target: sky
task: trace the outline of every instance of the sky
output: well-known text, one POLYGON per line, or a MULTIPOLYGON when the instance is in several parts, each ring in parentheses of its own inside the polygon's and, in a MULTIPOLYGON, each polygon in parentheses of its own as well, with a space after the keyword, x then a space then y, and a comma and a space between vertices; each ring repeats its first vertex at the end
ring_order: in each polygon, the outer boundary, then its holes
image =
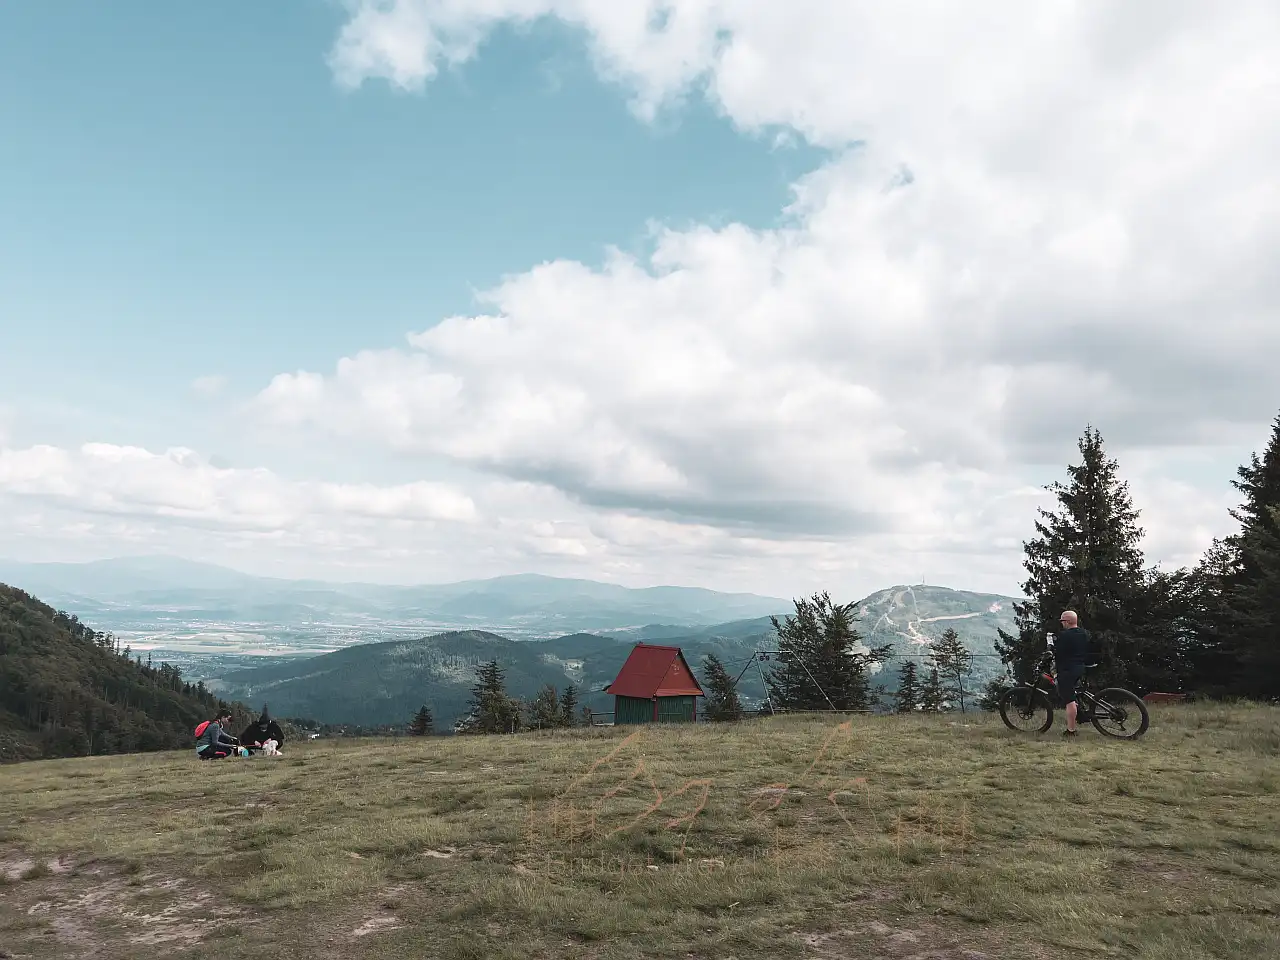
POLYGON ((1268 0, 936 4, 808 0, 313 0, 166 6, 74 1, 0 6, 0 558, 74 560, 166 553, 270 575, 430 583, 523 572, 798 596, 824 589, 851 599, 905 581, 1017 594, 1024 541, 1088 424, 1101 430, 1140 511, 1150 563, 1190 565, 1213 538, 1230 532, 1234 468, 1264 443, 1280 405, 1280 180, 1280 8, 1268 0))

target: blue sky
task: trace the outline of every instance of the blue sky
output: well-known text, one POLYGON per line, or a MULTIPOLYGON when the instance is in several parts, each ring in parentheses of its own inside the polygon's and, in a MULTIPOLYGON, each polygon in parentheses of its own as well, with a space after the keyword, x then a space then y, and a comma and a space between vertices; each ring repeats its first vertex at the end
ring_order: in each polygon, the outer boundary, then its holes
POLYGON ((0 356, 1 400, 23 409, 13 431, 27 441, 239 446, 188 386, 198 376, 223 376, 232 394, 250 395, 281 370, 322 369, 361 349, 391 346, 448 315, 475 310, 474 292, 541 261, 564 257, 598 264, 608 245, 644 250, 648 223, 740 222, 763 226, 778 220, 793 181, 822 160, 817 149, 739 134, 701 100, 646 125, 626 110, 626 90, 596 78, 579 36, 554 22, 495 32, 480 58, 444 73, 424 96, 373 85, 352 92, 338 89, 325 58, 344 12, 329 2, 237 5, 178 5, 165 10, 80 0, 61 4, 9 4, 0 9, 0 118, 7 146, 0 154, 0 312, 8 348, 0 356))
POLYGON ((1280 9, 1270 0, 1231 5, 991 4, 807 0, 671 0, 657 19, 650 2, 363 0, 149 5, 73 0, 0 5, 0 557, 58 560, 167 552, 275 575, 434 581, 529 571, 793 595, 826 588, 856 596, 913 579, 1013 593, 1045 482, 1062 477, 1086 424, 1100 428, 1141 508, 1149 561, 1184 566, 1229 528, 1234 466, 1264 443, 1280 400, 1269 358, 1279 353, 1280 115, 1268 108, 1280 83, 1280 9))

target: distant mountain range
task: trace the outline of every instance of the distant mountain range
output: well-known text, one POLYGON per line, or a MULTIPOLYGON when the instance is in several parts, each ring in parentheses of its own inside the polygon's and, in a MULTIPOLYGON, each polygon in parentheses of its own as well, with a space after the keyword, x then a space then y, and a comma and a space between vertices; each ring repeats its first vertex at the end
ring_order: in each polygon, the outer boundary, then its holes
POLYGON ((523 575, 447 584, 407 586, 278 579, 252 576, 222 567, 167 557, 136 557, 81 563, 19 563, 0 561, 0 582, 14 584, 98 622, 125 618, 135 622, 142 614, 177 616, 188 622, 287 625, 431 621, 439 625, 547 636, 581 630, 608 630, 657 623, 703 627, 728 620, 753 618, 785 611, 791 605, 784 600, 747 594, 729 594, 698 588, 663 586, 635 589, 594 581, 523 575))
MULTIPOLYGON (((331 722, 378 724, 406 720, 421 703, 429 704, 438 720, 447 723, 464 713, 476 665, 495 658, 506 668, 509 691, 528 698, 546 683, 561 689, 570 682, 580 686, 583 702, 602 712, 613 710, 603 688, 615 678, 634 642, 641 640, 678 645, 700 676, 706 655, 713 652, 735 676, 741 674, 740 693, 753 705, 765 701, 763 675, 771 665, 752 661, 753 653, 776 650, 776 637, 769 617, 717 625, 694 632, 659 626, 607 635, 580 633, 543 641, 516 642, 489 632, 452 632, 417 639, 360 645, 331 654, 232 673, 213 683, 222 696, 251 702, 269 701, 273 712, 331 722)), ((992 646, 998 629, 1013 630, 1011 598, 922 586, 891 588, 870 596, 859 605, 858 628, 868 646, 891 645, 895 656, 877 676, 877 685, 892 691, 902 663, 913 657, 924 667, 932 639, 948 628, 955 629, 975 658, 972 687, 975 691, 1003 670, 992 646)))
MULTIPOLYGON (((209 684, 222 696, 255 704, 266 702, 274 714, 337 723, 374 725, 404 721, 425 702, 442 726, 464 714, 478 665, 496 658, 505 669, 509 693, 527 699, 548 683, 562 691, 570 682, 580 689, 580 701, 598 711, 612 712, 611 699, 601 692, 615 677, 636 641, 678 644, 696 670, 709 652, 715 654, 737 671, 748 665, 757 648, 772 649, 772 625, 768 618, 728 623, 694 633, 673 634, 673 627, 658 627, 609 635, 579 633, 541 641, 516 641, 485 631, 454 631, 416 639, 363 644, 324 655, 279 662, 229 673, 209 684)), ((763 699, 764 687, 757 669, 743 681, 742 695, 756 701, 763 699)))
MULTIPOLYGON (((601 711, 612 709, 601 689, 613 679, 634 642, 641 640, 678 644, 698 672, 707 653, 718 655, 735 675, 744 670, 740 691, 751 703, 764 701, 763 664, 751 662, 752 653, 776 647, 770 618, 793 611, 790 600, 682 587, 629 588, 591 581, 524 575, 440 585, 407 586, 272 579, 169 557, 144 557, 75 564, 17 564, 0 561, 0 581, 12 583, 182 669, 187 677, 203 679, 224 698, 270 703, 273 713, 335 723, 401 723, 425 701, 443 725, 463 712, 477 663, 494 658, 505 665, 512 694, 529 697, 545 684, 577 683, 585 701, 601 711)), ((953 627, 975 655, 974 688, 1002 671, 993 645, 998 629, 1013 630, 1012 598, 918 585, 882 589, 858 603, 858 628, 868 645, 891 645, 895 657, 877 675, 877 684, 892 689, 901 664, 911 657, 925 665, 931 639, 953 627)))

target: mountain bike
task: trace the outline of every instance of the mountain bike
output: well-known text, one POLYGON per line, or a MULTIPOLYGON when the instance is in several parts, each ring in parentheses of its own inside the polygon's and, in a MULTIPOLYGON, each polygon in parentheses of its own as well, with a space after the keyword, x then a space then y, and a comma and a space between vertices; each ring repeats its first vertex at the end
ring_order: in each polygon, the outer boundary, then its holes
MULTIPOLYGON (((1095 694, 1088 687, 1088 671, 1099 666, 1095 663, 1087 666, 1080 683, 1077 705, 1077 722, 1090 722, 1100 733, 1113 738, 1134 740, 1142 736, 1149 728, 1149 714, 1145 702, 1131 691, 1117 687, 1106 688, 1095 694)), ((1019 684, 1004 693, 999 701, 999 712, 1006 726, 1015 731, 1044 733, 1053 725, 1054 705, 1059 700, 1055 676, 1049 670, 1054 660, 1051 646, 1037 667, 1038 677, 1032 684, 1019 684)))

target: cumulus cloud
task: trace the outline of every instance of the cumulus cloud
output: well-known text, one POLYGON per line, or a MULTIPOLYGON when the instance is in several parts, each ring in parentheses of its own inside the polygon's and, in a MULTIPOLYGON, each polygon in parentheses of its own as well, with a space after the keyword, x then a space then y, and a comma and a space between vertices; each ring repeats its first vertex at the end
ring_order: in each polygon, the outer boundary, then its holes
POLYGON ((750 540, 845 542, 844 557, 899 563, 908 551, 1007 551, 1013 572, 1028 478, 1072 455, 1074 439, 1090 421, 1121 451, 1142 454, 1152 547, 1162 559, 1187 557, 1224 524, 1224 487, 1162 479, 1161 451, 1246 448, 1273 414, 1277 400, 1268 358, 1280 351, 1280 188, 1273 173, 1280 159, 1280 8, 1261 0, 1231 4, 1069 2, 956 4, 733 0, 366 0, 357 3, 331 54, 337 79, 349 86, 380 78, 404 89, 421 89, 441 66, 470 59, 493 28, 551 16, 580 29, 603 75, 628 86, 641 117, 690 94, 704 95, 745 132, 794 133, 838 151, 834 161, 797 183, 786 226, 757 232, 737 225, 664 232, 647 260, 617 255, 600 271, 561 261, 509 278, 486 295, 484 315, 452 318, 410 338, 408 347, 343 358, 333 372, 278 375, 257 401, 277 424, 313 424, 559 490, 617 528, 619 515, 643 515, 647 531, 716 530, 750 540))
POLYGON ((200 527, 263 532, 287 530, 318 521, 375 518, 417 522, 442 521, 464 524, 478 519, 477 507, 468 495, 442 484, 421 482, 385 487, 288 480, 266 469, 217 468, 189 449, 175 448, 158 453, 135 447, 90 442, 75 450, 43 445, 20 449, 0 449, 0 496, 109 516, 157 519, 200 527))
POLYGON ((990 589, 1012 589, 1044 480, 1059 477, 1086 422, 1100 427, 1133 484, 1153 559, 1184 563, 1225 527, 1231 465, 1261 440, 1278 404, 1270 358, 1280 353, 1280 180, 1280 57, 1280 7, 1264 0, 1215 5, 1161 0, 960 4, 811 0, 347 0, 351 15, 329 54, 336 80, 350 88, 373 80, 422 91, 440 69, 483 54, 483 39, 497 27, 553 17, 578 29, 604 78, 625 86, 641 119, 692 96, 705 97, 748 136, 801 137, 832 150, 831 161, 798 182, 781 227, 663 230, 645 258, 614 253, 599 270, 562 260, 507 278, 484 295, 479 315, 426 319, 402 348, 355 353, 328 369, 280 373, 256 397, 255 412, 282 431, 315 430, 464 471, 474 518, 436 487, 334 487, 184 461, 185 454, 18 450, 3 483, 26 504, 81 503, 274 530, 305 529, 403 559, 421 548, 397 527, 418 510, 450 525, 454 554, 489 569, 536 560, 542 569, 768 588, 768 583, 876 586, 917 576, 990 589), (1189 479, 1174 468, 1200 450, 1204 468, 1189 479), (92 461, 91 481, 73 466, 92 461))

